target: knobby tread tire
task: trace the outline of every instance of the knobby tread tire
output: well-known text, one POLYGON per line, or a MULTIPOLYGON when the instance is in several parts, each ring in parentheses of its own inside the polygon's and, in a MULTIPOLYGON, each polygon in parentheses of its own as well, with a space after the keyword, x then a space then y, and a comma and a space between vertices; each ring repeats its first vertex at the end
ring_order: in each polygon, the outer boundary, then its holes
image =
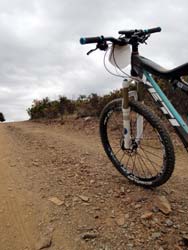
MULTIPOLYGON (((139 179, 130 179, 133 183, 146 187, 154 187, 159 186, 165 183, 171 176, 173 172, 175 163, 175 157, 173 145, 169 135, 166 129, 163 125, 160 120, 148 107, 141 103, 133 100, 132 99, 129 103, 131 110, 141 115, 149 122, 151 126, 157 130, 163 144, 166 156, 163 164, 163 168, 162 173, 151 181, 148 181, 140 182, 139 179)), ((125 170, 120 163, 112 157, 111 147, 108 140, 107 130, 107 126, 109 117, 109 112, 111 112, 122 107, 122 99, 115 99, 106 105, 103 110, 100 117, 100 125, 99 127, 101 140, 105 151, 107 155, 113 164, 120 173, 129 179, 129 175, 127 174, 125 170)))

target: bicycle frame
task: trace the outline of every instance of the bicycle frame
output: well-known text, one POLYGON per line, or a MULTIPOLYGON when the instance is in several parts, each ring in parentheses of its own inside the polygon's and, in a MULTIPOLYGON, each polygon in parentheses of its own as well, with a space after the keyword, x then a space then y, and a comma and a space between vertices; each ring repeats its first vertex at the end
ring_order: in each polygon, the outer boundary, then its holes
POLYGON ((174 107, 157 83, 150 74, 146 71, 144 71, 143 74, 143 81, 145 86, 155 102, 160 109, 167 118, 170 123, 174 128, 179 137, 187 150, 188 150, 188 127, 187 125, 181 116, 174 107))
MULTIPOLYGON (((182 142, 187 151, 188 151, 188 127, 187 125, 181 116, 174 107, 157 83, 153 78, 149 72, 145 71, 143 71, 143 75, 142 79, 137 78, 141 81, 137 84, 144 84, 144 86, 148 92, 152 97, 157 106, 162 112, 166 117, 175 130, 182 142)), ((131 80, 125 79, 123 82, 123 105, 122 109, 123 113, 124 138, 124 142, 125 148, 130 148, 131 144, 130 128, 130 124, 129 115, 130 111, 127 102, 127 93, 130 83, 131 80)), ((136 137, 138 142, 141 138, 143 133, 143 118, 139 117, 137 117, 137 135, 136 137)), ((139 95, 139 93, 138 92, 135 99, 137 100, 139 95)), ((142 96, 141 99, 142 101, 142 96)))

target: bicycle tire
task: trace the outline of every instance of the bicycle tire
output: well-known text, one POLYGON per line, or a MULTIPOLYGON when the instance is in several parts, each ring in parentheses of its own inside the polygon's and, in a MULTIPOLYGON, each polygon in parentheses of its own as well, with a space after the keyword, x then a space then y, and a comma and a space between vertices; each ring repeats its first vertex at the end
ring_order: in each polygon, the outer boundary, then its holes
MULTIPOLYGON (((135 168, 139 166, 140 170, 141 168, 142 162, 137 160, 137 166, 133 166, 132 174, 127 165, 131 163, 124 164, 118 159, 114 152, 110 143, 108 132, 108 125, 112 116, 114 112, 118 112, 122 115, 122 99, 115 99, 106 105, 103 110, 100 117, 100 125, 99 127, 102 144, 107 155, 113 164, 120 173, 134 183, 141 186, 146 187, 154 187, 159 186, 165 183, 171 176, 173 172, 175 163, 175 157, 173 145, 170 137, 166 129, 163 125, 158 117, 145 105, 139 102, 132 100, 130 100, 129 104, 131 112, 133 113, 133 117, 135 117, 134 113, 143 116, 144 121, 144 125, 149 123, 149 130, 143 133, 150 134, 150 130, 153 137, 154 136, 154 132, 159 140, 155 145, 159 145, 158 142, 162 148, 161 165, 156 167, 160 167, 159 171, 156 175, 152 176, 139 176, 135 168)), ((145 146, 141 148, 141 144, 144 140, 143 138, 139 146, 138 146, 136 154, 134 151, 134 157, 139 159, 141 152, 145 150, 145 146), (141 151, 138 153, 139 149, 141 151)), ((151 147, 149 143, 147 146, 150 150, 154 150, 152 145, 156 142, 152 138, 151 143, 151 147)), ((157 153, 153 153, 155 157, 157 157, 157 153)), ((116 143, 120 143, 119 138, 116 143)), ((145 139, 147 143, 150 140, 145 139)), ((121 147, 120 151, 124 151, 121 147)), ((160 161, 157 158, 156 162, 160 161)), ((128 156, 130 159, 130 152, 128 156)), ((112 143, 115 142, 113 139, 112 143)), ((111 130, 113 135, 113 130, 111 130)), ((115 121, 118 123, 118 120, 115 121)), ((126 155, 126 152, 123 153, 126 155)), ((147 170, 141 171, 143 172, 147 170)), ((149 160, 148 163, 149 166, 149 160)))

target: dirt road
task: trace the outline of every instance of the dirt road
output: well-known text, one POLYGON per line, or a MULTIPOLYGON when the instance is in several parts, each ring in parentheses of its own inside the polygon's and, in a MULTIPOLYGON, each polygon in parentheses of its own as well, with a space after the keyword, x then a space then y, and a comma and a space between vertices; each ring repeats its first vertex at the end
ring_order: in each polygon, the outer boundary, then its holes
POLYGON ((38 123, 25 122, 1 124, 0 129, 0 161, 0 250, 35 250, 39 249, 58 250, 127 250, 154 249, 159 250, 174 249, 178 250, 186 249, 186 235, 188 235, 188 155, 179 147, 177 154, 177 162, 175 172, 168 183, 153 190, 147 190, 130 183, 115 170, 104 154, 98 136, 96 121, 76 121, 62 125, 46 125, 38 123), (158 196, 165 196, 173 210, 167 215, 156 208, 155 201, 158 196))

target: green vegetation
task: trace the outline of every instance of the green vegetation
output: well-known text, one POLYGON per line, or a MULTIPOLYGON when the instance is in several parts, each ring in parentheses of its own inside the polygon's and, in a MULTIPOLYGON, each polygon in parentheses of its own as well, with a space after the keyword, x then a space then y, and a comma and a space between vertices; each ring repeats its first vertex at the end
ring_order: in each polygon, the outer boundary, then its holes
POLYGON ((101 111, 106 104, 110 101, 121 96, 121 90, 116 90, 112 92, 111 91, 109 95, 100 96, 95 93, 93 93, 87 96, 85 95, 81 95, 76 99, 78 100, 71 100, 64 96, 60 96, 58 100, 52 101, 47 97, 41 100, 34 100, 32 106, 29 108, 27 110, 31 120, 44 118, 49 119, 62 118, 64 114, 65 115, 70 114, 75 114, 79 117, 95 116, 99 116, 101 111))
MULTIPOLYGON (((47 97, 41 100, 34 100, 32 105, 27 111, 29 115, 31 120, 44 118, 48 119, 52 119, 61 118, 65 115, 74 114, 78 117, 94 116, 98 117, 106 104, 113 99, 117 98, 122 97, 121 90, 115 90, 103 96, 100 96, 95 93, 93 93, 87 96, 85 95, 81 95, 75 100, 71 100, 64 96, 60 96, 58 100, 54 100, 52 101, 47 97)), ((156 79, 163 90, 179 112, 184 116, 187 116, 188 112, 188 102, 187 95, 179 89, 173 89, 172 84, 168 82, 161 79, 156 79)), ((144 98, 145 98, 145 103, 155 110, 153 111, 160 114, 160 111, 157 111, 149 94, 147 93, 144 98)))

